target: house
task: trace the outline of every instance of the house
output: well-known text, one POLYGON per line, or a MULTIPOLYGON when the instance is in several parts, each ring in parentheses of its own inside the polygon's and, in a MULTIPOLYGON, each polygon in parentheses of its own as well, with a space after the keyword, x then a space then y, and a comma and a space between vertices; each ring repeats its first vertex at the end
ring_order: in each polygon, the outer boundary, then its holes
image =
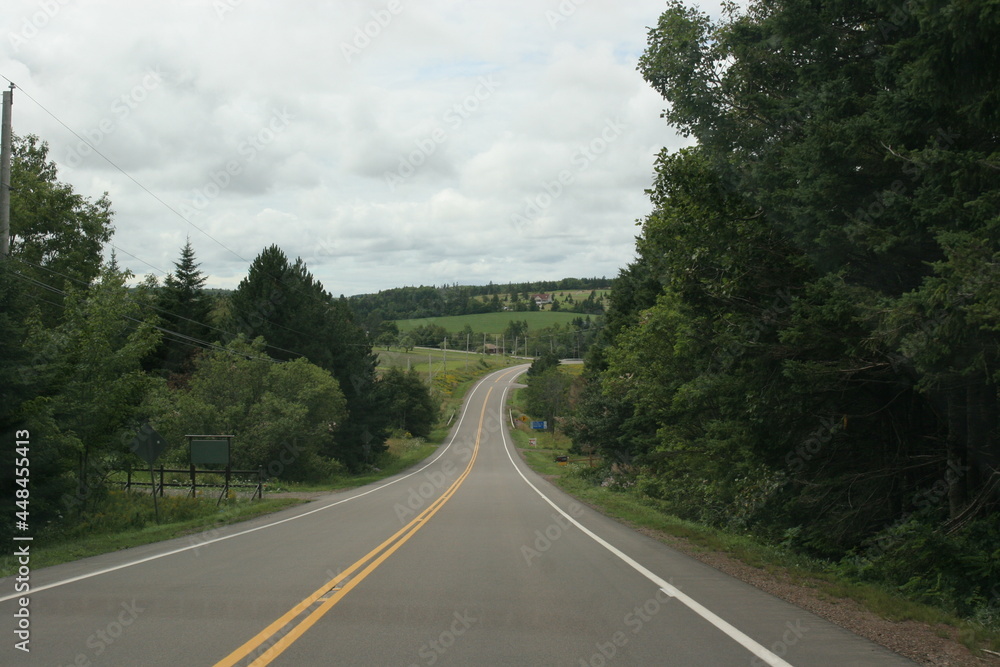
POLYGON ((534 294, 531 298, 535 301, 538 306, 548 305, 553 303, 553 297, 549 294, 543 294, 534 294))
POLYGON ((483 347, 483 352, 486 354, 496 354, 498 350, 497 345, 487 343, 483 347))

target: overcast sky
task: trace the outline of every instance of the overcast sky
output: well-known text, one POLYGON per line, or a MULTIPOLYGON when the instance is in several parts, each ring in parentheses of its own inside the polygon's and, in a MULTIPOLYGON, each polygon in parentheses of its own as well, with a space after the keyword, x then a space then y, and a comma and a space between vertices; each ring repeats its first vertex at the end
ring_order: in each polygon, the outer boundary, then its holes
POLYGON ((140 275, 170 272, 188 235, 212 287, 235 287, 260 249, 276 243, 293 259, 300 256, 331 293, 349 295, 408 285, 472 284, 613 275, 633 258, 635 221, 650 212, 647 189, 658 149, 686 144, 659 116, 664 104, 635 71, 648 31, 666 6, 662 0, 406 0, 186 1, 4 0, 0 73, 16 84, 12 127, 18 135, 33 133, 48 142, 62 180, 94 199, 107 190, 116 213, 114 243, 120 263, 140 275), (107 162, 60 123, 71 128, 115 164, 107 162))

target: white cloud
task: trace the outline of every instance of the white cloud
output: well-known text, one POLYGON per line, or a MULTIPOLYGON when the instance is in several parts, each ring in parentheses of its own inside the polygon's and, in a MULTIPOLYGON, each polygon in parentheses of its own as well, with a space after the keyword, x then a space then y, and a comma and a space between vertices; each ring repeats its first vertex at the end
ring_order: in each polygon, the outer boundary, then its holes
POLYGON ((235 0, 138 3, 119 0, 63 2, 41 19, 38 0, 13 0, 6 5, 0 71, 24 89, 15 95, 14 132, 37 134, 48 142, 62 179, 92 198, 108 190, 116 211, 115 238, 120 263, 140 274, 171 270, 188 235, 212 286, 235 287, 262 248, 276 243, 292 257, 301 256, 330 292, 352 294, 404 285, 526 280, 614 274, 633 257, 635 221, 650 210, 642 190, 649 185, 656 151, 684 144, 658 116, 664 104, 635 71, 648 31, 665 7, 659 0, 614 3, 597 0, 518 0, 474 3, 455 0, 264 3, 235 0), (45 108, 190 221, 183 220, 65 129, 45 108))

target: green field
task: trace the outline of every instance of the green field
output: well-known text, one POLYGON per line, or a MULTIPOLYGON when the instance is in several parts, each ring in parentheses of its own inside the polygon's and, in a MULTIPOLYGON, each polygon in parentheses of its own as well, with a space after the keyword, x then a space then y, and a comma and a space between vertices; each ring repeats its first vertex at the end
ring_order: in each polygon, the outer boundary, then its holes
POLYGON ((401 333, 406 333, 420 326, 425 326, 430 324, 442 326, 449 332, 461 332, 467 324, 475 333, 502 334, 512 320, 527 322, 529 332, 557 324, 564 325, 579 317, 586 318, 586 315, 559 311, 520 312, 508 311, 470 315, 423 318, 395 321, 401 333))

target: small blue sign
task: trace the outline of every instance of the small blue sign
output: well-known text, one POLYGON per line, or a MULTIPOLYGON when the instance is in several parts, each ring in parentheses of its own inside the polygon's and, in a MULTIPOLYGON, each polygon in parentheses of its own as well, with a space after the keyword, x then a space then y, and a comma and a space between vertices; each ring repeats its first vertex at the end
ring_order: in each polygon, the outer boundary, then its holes
POLYGON ((547 425, 547 421, 531 421, 531 428, 534 430, 545 430, 547 425))

